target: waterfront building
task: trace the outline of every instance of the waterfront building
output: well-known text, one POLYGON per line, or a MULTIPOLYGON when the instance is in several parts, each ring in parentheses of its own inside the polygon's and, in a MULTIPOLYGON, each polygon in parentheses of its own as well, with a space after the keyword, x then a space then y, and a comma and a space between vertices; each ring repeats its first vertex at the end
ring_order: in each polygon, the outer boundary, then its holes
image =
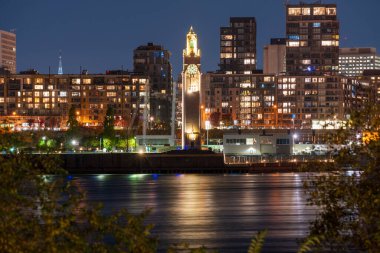
POLYGON ((196 34, 191 27, 186 37, 186 47, 183 51, 182 89, 182 149, 201 149, 200 120, 200 101, 201 83, 200 60, 200 50, 198 47, 198 39, 196 34))
POLYGON ((142 75, 149 76, 151 81, 150 86, 150 114, 153 121, 158 122, 164 122, 166 123, 171 121, 172 86, 172 67, 170 61, 170 52, 160 45, 156 45, 152 43, 146 43, 148 44, 137 47, 134 51, 134 56, 133 61, 135 73, 141 73, 142 75))
POLYGON ((264 59, 263 64, 264 62, 263 73, 266 74, 276 74, 285 73, 286 71, 286 39, 284 38, 273 38, 275 39, 271 39, 271 41, 270 45, 266 45, 264 48, 264 59))
POLYGON ((0 120, 4 126, 8 126, 15 130, 42 129, 46 128, 55 129, 65 129, 69 111, 72 106, 76 108, 76 116, 81 125, 91 127, 98 127, 102 125, 108 106, 114 107, 116 128, 122 128, 143 126, 148 116, 149 101, 145 98, 149 97, 149 77, 131 73, 127 73, 99 75, 53 75, 37 74, 26 74, 4 75, 0 76, 0 120))
POLYGON ((229 74, 252 74, 256 69, 257 60, 256 51, 256 21, 254 17, 230 17, 230 27, 220 27, 220 61, 219 66, 221 72, 229 74))
POLYGON ((210 120, 213 126, 223 128, 234 127, 254 129, 264 128, 311 129, 313 120, 339 120, 343 121, 347 119, 352 110, 359 109, 365 101, 368 101, 371 93, 371 86, 362 85, 357 79, 341 76, 284 76, 258 74, 250 75, 239 74, 231 75, 219 73, 208 73, 203 75, 202 104, 205 109, 205 118, 210 120), (223 118, 232 119, 224 122, 223 118))
POLYGON ((228 132, 223 135, 223 151, 226 164, 242 164, 254 162, 273 162, 296 162, 297 157, 291 157, 288 155, 304 155, 303 159, 309 159, 310 155, 317 156, 326 155, 335 152, 340 149, 343 145, 327 145, 325 142, 325 136, 335 130, 328 130, 320 129, 316 130, 298 129, 294 130, 268 129, 263 130, 246 130, 239 133, 235 132, 228 132))
POLYGON ((137 152, 144 152, 142 153, 148 152, 159 153, 171 150, 171 147, 176 146, 176 142, 172 135, 136 135, 136 144, 137 152))
POLYGON ((326 4, 318 3, 308 4, 302 2, 298 4, 288 4, 286 7, 286 37, 287 41, 286 50, 286 69, 288 74, 293 75, 332 75, 338 73, 339 67, 339 22, 337 16, 337 8, 336 4, 326 4))
POLYGON ((6 69, 12 73, 13 74, 17 73, 16 72, 16 34, 11 32, 0 30, 0 68, 2 68, 6 69))
POLYGON ((225 155, 249 155, 254 156, 266 154, 291 154, 293 144, 293 140, 291 132, 283 132, 269 133, 265 131, 253 133, 245 133, 239 134, 235 133, 223 134, 223 149, 225 155))
POLYGON ((377 53, 375 48, 340 48, 339 53, 339 73, 346 76, 361 76, 365 70, 380 70, 380 57, 377 53))

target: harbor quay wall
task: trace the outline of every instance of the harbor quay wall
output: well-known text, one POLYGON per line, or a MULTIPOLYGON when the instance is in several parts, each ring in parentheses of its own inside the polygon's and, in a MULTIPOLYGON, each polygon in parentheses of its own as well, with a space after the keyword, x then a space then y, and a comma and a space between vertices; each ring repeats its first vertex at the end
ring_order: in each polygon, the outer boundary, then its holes
POLYGON ((156 173, 160 174, 173 173, 254 173, 277 172, 298 172, 300 163, 292 163, 288 162, 276 163, 264 163, 236 165, 229 165, 224 163, 224 159, 222 154, 182 154, 178 155, 174 154, 148 154, 126 153, 93 153, 89 154, 83 153, 77 154, 60 154, 63 168, 71 174, 130 174, 137 173, 152 174, 156 173))

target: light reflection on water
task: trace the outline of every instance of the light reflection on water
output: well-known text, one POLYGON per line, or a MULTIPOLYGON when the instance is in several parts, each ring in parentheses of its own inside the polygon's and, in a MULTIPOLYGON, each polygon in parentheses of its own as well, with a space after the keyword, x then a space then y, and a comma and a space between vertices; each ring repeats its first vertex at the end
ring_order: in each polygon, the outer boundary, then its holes
POLYGON ((88 192, 87 196, 90 201, 103 202, 107 213, 126 207, 130 212, 135 213, 141 212, 144 208, 153 208, 151 215, 147 221, 155 224, 154 233, 159 235, 161 253, 169 244, 185 241, 195 246, 205 245, 211 248, 216 248, 222 252, 246 252, 251 238, 258 230, 269 229, 265 245, 264 252, 296 252, 296 240, 306 235, 308 227, 308 222, 314 218, 315 211, 312 207, 306 206, 306 199, 302 187, 302 181, 307 175, 300 173, 270 173, 272 174, 206 175, 187 174, 169 175, 83 175, 74 177, 75 182, 88 192))

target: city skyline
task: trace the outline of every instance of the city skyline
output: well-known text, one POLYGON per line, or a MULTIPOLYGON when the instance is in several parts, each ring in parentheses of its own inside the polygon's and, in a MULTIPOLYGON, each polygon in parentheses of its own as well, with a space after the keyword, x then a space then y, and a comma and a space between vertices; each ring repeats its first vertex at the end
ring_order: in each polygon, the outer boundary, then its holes
MULTIPOLYGON (((184 45, 182 38, 192 24, 199 36, 199 43, 202 48, 202 66, 203 72, 217 70, 219 61, 219 27, 228 26, 230 16, 244 16, 255 17, 257 22, 257 39, 258 69, 262 68, 263 59, 262 55, 264 46, 270 43, 270 38, 285 36, 285 9, 283 1, 258 2, 238 1, 232 5, 228 5, 228 1, 219 1, 217 5, 194 0, 190 6, 184 2, 169 3, 169 1, 151 2, 147 5, 139 3, 126 3, 118 0, 112 5, 102 5, 87 1, 76 3, 69 1, 61 2, 51 1, 26 2, 21 5, 9 0, 5 0, 3 4, 4 12, 3 18, 0 22, 1 29, 5 30, 16 29, 17 39, 17 70, 21 71, 32 67, 43 73, 48 73, 50 65, 51 73, 56 73, 58 69, 58 62, 59 50, 62 50, 63 69, 65 73, 79 73, 80 66, 84 69, 88 69, 89 73, 103 73, 109 69, 120 69, 123 64, 124 69, 133 70, 133 51, 137 46, 151 42, 162 45, 172 53, 171 61, 173 65, 173 76, 175 80, 182 69, 182 49, 184 45)), ((380 7, 380 3, 374 0, 366 1, 366 4, 355 2, 346 3, 342 0, 324 1, 322 3, 338 3, 338 15, 341 25, 341 40, 340 47, 373 47, 380 48, 380 34, 376 25, 376 7, 380 7)), ((293 4, 299 1, 288 1, 293 4)))

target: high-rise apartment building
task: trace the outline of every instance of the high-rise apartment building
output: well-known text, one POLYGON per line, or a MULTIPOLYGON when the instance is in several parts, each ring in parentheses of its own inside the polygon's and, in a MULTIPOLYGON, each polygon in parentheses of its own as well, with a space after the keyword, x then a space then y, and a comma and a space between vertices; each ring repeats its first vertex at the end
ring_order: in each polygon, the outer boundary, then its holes
POLYGON ((272 38, 271 41, 270 45, 265 46, 264 49, 264 60, 263 73, 266 74, 277 74, 286 72, 286 39, 284 38, 272 38))
POLYGON ((339 22, 337 18, 337 8, 336 4, 325 4, 317 3, 311 4, 302 3, 298 4, 289 4, 286 8, 286 35, 287 39, 286 56, 286 69, 289 74, 296 75, 309 75, 334 74, 338 73, 339 63, 339 22))
POLYGON ((230 27, 220 27, 220 71, 229 74, 251 74, 256 68, 257 61, 256 52, 256 21, 254 17, 230 17, 230 27))
POLYGON ((0 31, 0 68, 2 68, 6 69, 12 73, 16 73, 16 34, 14 33, 9 32, 1 30, 0 31))
POLYGON ((160 45, 156 45, 152 43, 147 43, 149 44, 137 47, 134 51, 134 72, 149 76, 151 80, 150 87, 150 111, 151 119, 155 121, 170 122, 171 117, 172 85, 172 67, 170 61, 170 52, 160 45))
POLYGON ((373 70, 380 69, 380 56, 376 52, 376 48, 341 48, 339 52, 340 52, 339 59, 339 73, 343 75, 350 76, 358 76, 362 75, 364 70, 373 70))

